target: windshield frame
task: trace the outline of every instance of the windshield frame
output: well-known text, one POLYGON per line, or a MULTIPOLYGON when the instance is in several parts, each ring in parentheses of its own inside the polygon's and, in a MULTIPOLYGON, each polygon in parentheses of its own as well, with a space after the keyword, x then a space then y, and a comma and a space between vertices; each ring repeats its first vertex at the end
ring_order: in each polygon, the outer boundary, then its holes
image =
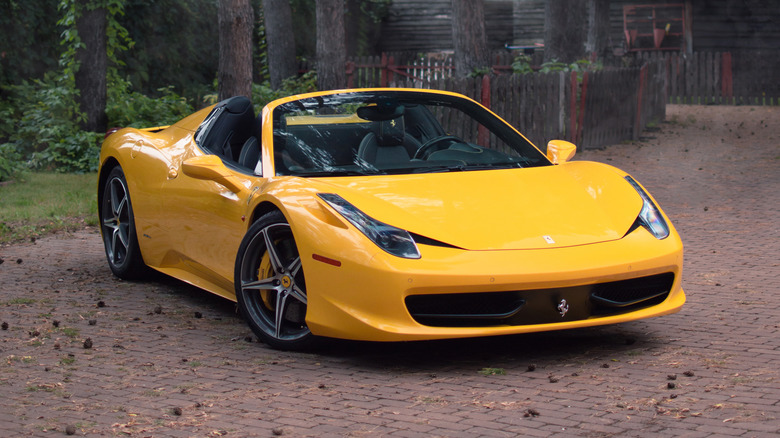
MULTIPOLYGON (((281 162, 280 145, 285 145, 290 139, 291 132, 286 124, 287 117, 291 115, 304 119, 306 113, 337 105, 358 103, 362 105, 381 105, 385 102, 412 107, 424 104, 425 111, 429 113, 428 106, 433 105, 463 112, 477 123, 486 128, 491 135, 497 138, 517 156, 510 156, 517 161, 503 164, 494 168, 533 167, 552 165, 547 156, 534 145, 517 130, 491 111, 471 99, 461 95, 444 91, 413 89, 393 89, 372 89, 340 90, 292 96, 270 103, 263 113, 270 118, 272 123, 264 124, 264 128, 271 131, 267 137, 270 141, 264 143, 264 149, 269 147, 268 156, 273 158, 273 174, 279 176, 287 175, 309 177, 402 174, 424 173, 424 160, 419 161, 413 156, 411 163, 396 164, 389 168, 374 167, 356 158, 354 164, 334 166, 326 164, 308 171, 299 169, 293 170, 284 167, 281 162)), ((492 168, 488 163, 477 163, 469 165, 459 161, 448 162, 442 161, 430 166, 430 172, 486 170, 492 168)), ((476 147, 491 151, 492 149, 463 141, 464 147, 476 147)), ((310 126, 314 131, 314 126, 301 123, 300 126, 310 126)), ((357 122, 353 121, 344 123, 361 123, 359 117, 357 122)), ((386 120, 389 118, 378 118, 373 121, 386 120)), ((324 117, 321 113, 315 117, 324 117)), ((392 114, 387 117, 397 117, 392 114)))

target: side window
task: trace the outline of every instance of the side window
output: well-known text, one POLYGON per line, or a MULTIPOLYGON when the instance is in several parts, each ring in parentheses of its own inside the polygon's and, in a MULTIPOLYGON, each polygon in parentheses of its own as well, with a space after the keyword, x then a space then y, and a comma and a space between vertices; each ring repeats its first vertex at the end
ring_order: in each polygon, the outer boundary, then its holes
POLYGON ((262 167, 260 163, 260 144, 257 135, 260 131, 259 126, 260 121, 254 117, 254 110, 249 99, 242 96, 237 96, 225 100, 217 104, 199 127, 195 135, 195 142, 208 153, 219 156, 226 165, 237 165, 258 175, 262 167))
POLYGON ((216 152, 209 150, 204 144, 204 140, 209 134, 211 128, 214 122, 225 109, 225 105, 217 105, 209 114, 206 118, 200 125, 197 130, 195 134, 195 140, 196 144, 202 148, 207 149, 207 152, 214 154, 216 152))

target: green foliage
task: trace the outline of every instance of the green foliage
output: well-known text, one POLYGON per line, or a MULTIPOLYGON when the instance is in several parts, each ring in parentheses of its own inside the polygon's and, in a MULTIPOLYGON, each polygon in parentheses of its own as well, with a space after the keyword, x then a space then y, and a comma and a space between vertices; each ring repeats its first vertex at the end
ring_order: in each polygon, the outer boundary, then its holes
POLYGON ((0 182, 12 180, 22 168, 21 163, 21 156, 13 145, 5 144, 0 144, 0 182))
MULTIPOLYGON (((124 0, 124 15, 117 15, 117 20, 128 32, 134 42, 133 49, 119 53, 117 58, 125 64, 122 69, 122 76, 132 83, 134 89, 140 93, 154 97, 171 84, 178 94, 187 97, 190 102, 200 102, 204 95, 211 92, 211 82, 217 76, 218 60, 218 35, 217 0, 124 0)), ((257 0, 253 0, 253 5, 257 5, 257 0)))
POLYGON ((109 61, 114 67, 119 66, 124 66, 125 64, 119 57, 120 54, 134 47, 134 41, 130 38, 128 30, 120 23, 119 18, 124 15, 124 0, 102 0, 94 2, 101 4, 107 9, 107 24, 106 28, 107 46, 107 56, 109 61))
MULTIPOLYGON (((4 121, 13 120, 17 122, 0 124, 0 137, 8 140, 0 146, 3 158, 0 162, 0 180, 10 179, 12 175, 23 167, 60 172, 91 172, 97 169, 100 145, 104 134, 83 131, 79 125, 83 116, 75 109, 75 90, 71 81, 60 81, 55 74, 48 74, 43 79, 5 88, 10 92, 10 98, 0 109, 0 115, 4 121)), ((125 126, 144 127, 171 124, 194 111, 192 106, 183 98, 174 93, 171 87, 161 90, 162 97, 153 99, 132 90, 129 82, 116 78, 111 80, 108 92, 107 114, 111 126, 125 126)))
POLYGON ((61 18, 57 21, 57 25, 63 28, 60 43, 63 49, 60 56, 59 62, 62 78, 66 80, 72 80, 80 66, 76 58, 77 51, 83 48, 84 46, 77 32, 77 21, 80 14, 79 4, 73 0, 60 0, 59 7, 61 18))
POLYGON ((388 16, 392 0, 362 0, 364 1, 347 2, 347 9, 345 19, 347 22, 347 32, 348 48, 352 40, 355 46, 351 48, 357 56, 365 56, 373 54, 377 43, 380 37, 381 21, 388 16), (360 6, 355 8, 356 4, 360 6))
POLYGON ((59 43, 59 31, 56 27, 57 7, 59 0, 5 0, 0 2, 0 70, 0 85, 19 84, 25 79, 40 78, 46 72, 56 68, 60 50, 59 43))
POLYGON ((68 172, 75 173, 93 172, 97 170, 100 147, 104 134, 85 131, 74 131, 50 144, 48 148, 42 152, 33 154, 30 161, 30 168, 38 170, 51 170, 64 173, 68 172))
POLYGON ((150 127, 172 124, 193 112, 193 108, 186 99, 175 93, 172 86, 165 87, 157 90, 161 96, 157 98, 152 98, 133 90, 129 81, 119 78, 113 78, 109 85, 106 112, 110 126, 129 127, 150 127))
POLYGON ((603 69, 603 64, 599 61, 593 62, 589 60, 585 59, 578 60, 570 64, 567 64, 554 60, 543 63, 539 68, 534 68, 531 64, 531 56, 527 55, 519 55, 514 60, 512 64, 513 73, 520 74, 526 74, 535 72, 546 73, 558 71, 569 72, 577 72, 578 76, 578 80, 582 80, 582 73, 585 71, 597 71, 603 69))
POLYGON ((59 62, 61 70, 62 80, 71 80, 80 67, 79 63, 76 59, 77 51, 85 47, 77 31, 77 22, 85 10, 94 10, 98 8, 106 8, 106 34, 107 42, 106 47, 109 64, 109 75, 116 73, 117 66, 123 66, 124 62, 118 58, 119 54, 126 51, 134 45, 126 28, 121 25, 118 18, 124 14, 123 8, 124 4, 123 0, 91 0, 87 2, 76 0, 60 0, 59 5, 61 16, 56 24, 65 29, 61 33, 60 43, 63 49, 59 62))
POLYGON ((295 38, 296 56, 301 57, 312 56, 316 54, 316 5, 315 0, 290 0, 294 31, 290 33, 295 38))
POLYGON ((252 99, 257 114, 268 102, 287 96, 312 92, 317 91, 317 81, 316 72, 310 71, 296 78, 288 78, 283 81, 281 87, 275 90, 270 87, 270 83, 266 81, 261 84, 253 84, 252 91, 252 99))
MULTIPOLYGON (((71 81, 62 81, 56 74, 48 74, 41 79, 6 88, 11 97, 5 107, 3 116, 10 120, 15 120, 14 125, 1 125, 0 137, 8 140, 1 147, 15 158, 25 160, 27 168, 65 172, 84 172, 96 169, 100 141, 102 134, 84 132, 78 127, 84 116, 76 110, 75 97, 76 92, 71 81)), ((15 164, 17 171, 20 164, 15 164)))
MULTIPOLYGON (((127 30, 117 22, 117 17, 122 15, 123 0, 92 0, 86 3, 74 0, 60 0, 58 4, 60 18, 57 24, 63 28, 60 41, 62 52, 59 58, 59 69, 48 72, 42 78, 4 87, 3 95, 7 97, 0 102, 0 147, 3 153, 0 163, 0 180, 8 179, 22 168, 63 172, 88 172, 96 170, 102 133, 85 132, 79 126, 85 117, 78 109, 74 76, 80 67, 76 57, 77 51, 84 47, 77 31, 77 20, 84 11, 102 7, 106 9, 107 25, 107 50, 110 63, 109 77, 117 78, 116 68, 123 63, 116 56, 132 46, 127 30)), ((134 97, 122 81, 112 81, 120 89, 113 93, 114 102, 125 100, 133 102, 134 97)), ((167 99, 162 102, 163 114, 176 111, 177 106, 167 99)), ((119 116, 133 111, 142 112, 137 107, 129 104, 119 116)), ((184 101, 185 110, 177 113, 191 113, 191 109, 184 101)))
POLYGON ((270 77, 267 56, 267 47, 264 11, 262 1, 256 6, 257 13, 255 19, 255 32, 253 36, 253 44, 255 48, 253 52, 253 81, 261 82, 266 80, 270 77))
POLYGON ((479 373, 486 376, 491 375, 505 375, 506 373, 505 369, 501 368, 497 368, 487 367, 480 370, 479 373))
POLYGON ((532 58, 530 55, 518 55, 513 61, 512 65, 513 73, 518 74, 524 74, 533 73, 534 71, 531 64, 532 58))
POLYGON ((473 78, 477 78, 490 74, 492 68, 485 66, 486 67, 476 68, 473 71, 469 73, 468 77, 473 78))

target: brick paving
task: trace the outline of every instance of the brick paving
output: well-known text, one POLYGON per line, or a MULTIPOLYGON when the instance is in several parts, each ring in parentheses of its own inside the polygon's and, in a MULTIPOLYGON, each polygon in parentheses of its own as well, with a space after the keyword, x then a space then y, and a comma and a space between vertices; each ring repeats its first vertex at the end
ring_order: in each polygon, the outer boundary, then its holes
POLYGON ((686 247, 684 285, 689 301, 680 313, 655 319, 599 328, 496 338, 398 344, 335 342, 309 353, 277 352, 256 341, 229 302, 163 277, 135 284, 117 280, 109 271, 98 234, 94 229, 0 248, 0 320, 9 326, 0 332, 0 436, 135 436, 139 437, 284 436, 497 437, 608 436, 771 437, 780 434, 780 210, 780 107, 668 107, 668 122, 639 142, 579 153, 579 158, 607 162, 627 170, 651 190, 679 229, 686 247))

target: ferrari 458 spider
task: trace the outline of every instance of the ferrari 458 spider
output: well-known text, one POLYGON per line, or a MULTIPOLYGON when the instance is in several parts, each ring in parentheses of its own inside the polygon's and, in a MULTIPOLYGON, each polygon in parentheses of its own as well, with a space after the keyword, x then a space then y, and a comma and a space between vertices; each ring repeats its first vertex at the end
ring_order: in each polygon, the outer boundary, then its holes
POLYGON ((450 92, 410 89, 363 89, 319 92, 280 99, 265 106, 257 118, 248 98, 233 97, 192 115, 171 126, 143 130, 128 128, 109 134, 101 149, 98 195, 102 235, 110 269, 120 278, 139 278, 149 267, 236 302, 252 330, 273 348, 302 349, 318 336, 377 341, 421 340, 513 334, 611 324, 668 314, 679 310, 686 299, 681 284, 683 248, 679 236, 648 192, 627 173, 604 164, 570 160, 576 148, 570 142, 551 140, 545 154, 495 114, 470 99, 450 92))

